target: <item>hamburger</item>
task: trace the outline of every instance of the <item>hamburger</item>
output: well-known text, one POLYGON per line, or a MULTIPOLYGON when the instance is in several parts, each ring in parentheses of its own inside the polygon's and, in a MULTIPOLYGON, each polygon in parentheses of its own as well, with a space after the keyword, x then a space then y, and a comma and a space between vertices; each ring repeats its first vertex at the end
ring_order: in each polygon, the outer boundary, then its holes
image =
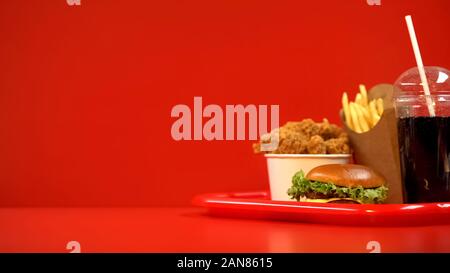
POLYGON ((292 179, 292 185, 288 190, 288 195, 293 199, 304 202, 339 203, 370 204, 376 204, 383 203, 387 197, 388 190, 385 179, 380 175, 371 169, 365 166, 352 164, 329 164, 315 167, 305 176, 303 171, 297 172, 292 179))

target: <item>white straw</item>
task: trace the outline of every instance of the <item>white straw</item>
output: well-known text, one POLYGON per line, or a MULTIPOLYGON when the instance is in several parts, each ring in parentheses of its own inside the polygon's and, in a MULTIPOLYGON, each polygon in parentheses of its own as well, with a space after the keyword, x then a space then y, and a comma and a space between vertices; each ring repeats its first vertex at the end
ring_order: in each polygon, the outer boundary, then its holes
POLYGON ((418 43, 415 33, 413 24, 412 19, 410 15, 406 15, 405 18, 409 33, 414 53, 419 73, 424 90, 426 97, 426 101, 430 116, 434 117, 435 113, 432 98, 431 100, 431 95, 428 83, 425 72, 424 66, 422 60, 418 43))

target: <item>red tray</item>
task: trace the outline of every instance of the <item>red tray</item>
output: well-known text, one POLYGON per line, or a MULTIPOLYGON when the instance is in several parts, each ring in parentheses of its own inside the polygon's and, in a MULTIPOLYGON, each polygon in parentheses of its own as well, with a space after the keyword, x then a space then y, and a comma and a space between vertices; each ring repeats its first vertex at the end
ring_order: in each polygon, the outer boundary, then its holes
POLYGON ((207 194, 196 196, 193 200, 194 205, 207 208, 209 214, 216 216, 288 221, 318 223, 323 224, 348 225, 377 226, 406 226, 429 225, 450 224, 450 203, 393 204, 372 204, 368 205, 348 204, 331 204, 304 202, 288 201, 271 201, 269 197, 269 193, 265 191, 257 192, 227 193, 207 194))

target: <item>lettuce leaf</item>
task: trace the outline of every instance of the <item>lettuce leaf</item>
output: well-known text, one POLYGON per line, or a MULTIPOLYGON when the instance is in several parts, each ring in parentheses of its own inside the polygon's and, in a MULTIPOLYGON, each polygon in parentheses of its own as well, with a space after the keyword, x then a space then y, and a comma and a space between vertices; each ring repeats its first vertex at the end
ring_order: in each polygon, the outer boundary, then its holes
POLYGON ((382 186, 375 188, 364 188, 360 186, 350 188, 337 186, 333 184, 329 183, 324 183, 315 181, 311 181, 304 177, 304 171, 299 171, 293 176, 292 181, 292 185, 287 192, 291 199, 296 199, 297 201, 308 192, 315 192, 320 193, 326 195, 331 195, 336 198, 350 198, 358 201, 365 204, 370 204, 383 203, 386 198, 387 198, 388 188, 384 186, 382 186))

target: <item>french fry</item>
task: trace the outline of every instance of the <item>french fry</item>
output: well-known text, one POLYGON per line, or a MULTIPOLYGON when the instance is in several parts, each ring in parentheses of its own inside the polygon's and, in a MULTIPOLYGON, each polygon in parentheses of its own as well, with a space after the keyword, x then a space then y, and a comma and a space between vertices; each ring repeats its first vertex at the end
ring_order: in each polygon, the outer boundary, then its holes
POLYGON ((373 123, 372 127, 374 127, 377 123, 379 121, 380 117, 376 108, 376 100, 372 100, 369 104, 370 115, 371 115, 373 123))
POLYGON ((369 100, 367 92, 365 85, 361 84, 359 86, 359 93, 356 94, 354 102, 349 102, 348 95, 346 92, 343 93, 342 98, 342 104, 345 118, 345 122, 349 128, 358 133, 366 132, 375 126, 381 118, 384 110, 383 100, 381 98, 377 99, 369 100))
POLYGON ((380 98, 379 97, 376 101, 377 111, 379 116, 381 116, 384 110, 383 100, 380 98))
POLYGON ((368 101, 367 91, 365 85, 361 84, 360 83, 359 87, 362 98, 362 102, 363 106, 366 106, 367 107, 369 102, 368 101))
POLYGON ((375 115, 378 115, 378 113, 376 109, 376 102, 377 101, 373 100, 369 102, 369 110, 372 117, 375 115))
POLYGON ((362 131, 359 122, 357 114, 355 107, 355 103, 351 102, 349 105, 350 113, 352 118, 352 122, 354 127, 354 131, 358 133, 362 133, 362 131))
POLYGON ((354 129, 351 117, 348 100, 348 96, 346 92, 344 92, 342 98, 342 102, 345 119, 347 125, 350 129, 354 130, 354 129))
POLYGON ((372 128, 376 126, 375 125, 379 122, 380 118, 378 115, 373 117, 374 119, 374 123, 372 128))
POLYGON ((358 93, 355 98, 355 103, 358 104, 362 105, 362 97, 360 93, 358 93))
POLYGON ((356 104, 355 103, 355 108, 357 115, 357 116, 362 132, 366 132, 369 130, 369 126, 365 117, 362 110, 363 106, 356 104))
POLYGON ((372 119, 370 114, 369 111, 368 107, 363 106, 361 105, 357 105, 359 109, 367 123, 370 129, 372 125, 372 119))

